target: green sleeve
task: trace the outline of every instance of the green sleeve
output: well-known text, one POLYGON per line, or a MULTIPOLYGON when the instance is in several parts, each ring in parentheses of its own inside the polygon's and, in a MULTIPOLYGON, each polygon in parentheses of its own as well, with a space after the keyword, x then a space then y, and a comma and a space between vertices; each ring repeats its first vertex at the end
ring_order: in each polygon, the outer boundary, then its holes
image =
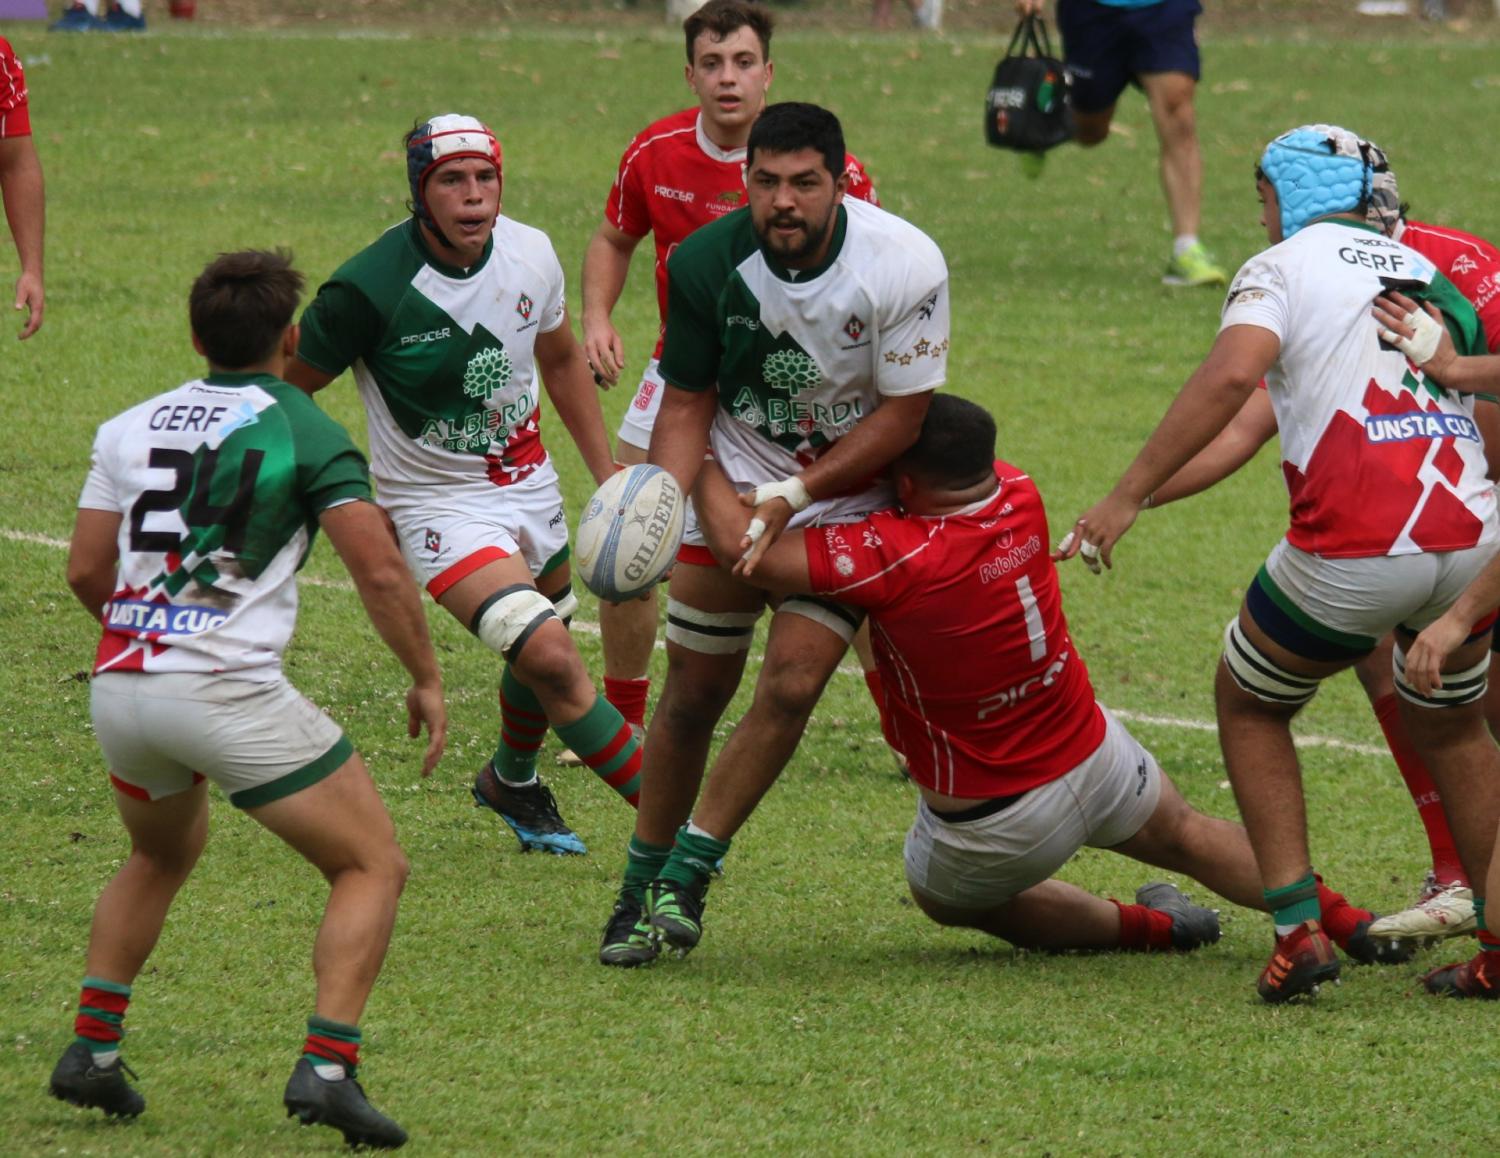
POLYGON ((712 252, 705 252, 706 246, 691 244, 696 239, 689 237, 668 260, 668 305, 662 353, 659 362, 659 372, 669 385, 697 393, 716 387, 722 350, 716 313, 723 278, 714 276, 712 252))
POLYGON ((1473 305, 1445 275, 1438 271, 1427 286, 1403 291, 1416 300, 1431 303, 1441 311, 1457 352, 1460 356, 1489 354, 1485 332, 1473 305))
POLYGON ((382 316, 370 299, 353 284, 336 278, 320 287, 315 298, 301 316, 297 357, 315 369, 337 376, 362 355, 374 349, 383 328, 382 316))
POLYGON ((276 388, 276 396, 285 412, 295 445, 297 486, 310 514, 314 516, 335 503, 350 499, 370 499, 372 495, 366 460, 343 427, 323 412, 312 399, 293 386, 276 388))

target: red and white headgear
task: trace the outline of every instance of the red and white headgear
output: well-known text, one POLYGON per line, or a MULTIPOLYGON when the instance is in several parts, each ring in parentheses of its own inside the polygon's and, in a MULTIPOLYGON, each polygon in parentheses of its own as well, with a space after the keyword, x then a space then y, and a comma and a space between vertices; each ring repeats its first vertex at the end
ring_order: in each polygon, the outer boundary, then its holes
POLYGON ((503 176, 501 146, 493 132, 477 118, 456 114, 442 114, 413 129, 406 137, 408 176, 413 210, 420 221, 441 238, 441 234, 428 209, 425 198, 425 181, 434 169, 446 161, 464 157, 480 158, 493 164, 498 180, 503 176))

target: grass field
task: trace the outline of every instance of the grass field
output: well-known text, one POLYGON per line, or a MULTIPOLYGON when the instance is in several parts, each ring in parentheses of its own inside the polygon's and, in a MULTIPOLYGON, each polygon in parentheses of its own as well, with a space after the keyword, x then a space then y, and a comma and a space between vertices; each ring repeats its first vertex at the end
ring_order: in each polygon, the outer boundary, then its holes
MULTIPOLYGON (((930 925, 905 901, 899 855, 913 794, 895 775, 859 678, 838 675, 783 781, 743 833, 710 902, 705 944, 687 961, 624 974, 593 963, 631 816, 584 773, 550 772, 564 811, 593 849, 587 859, 522 858, 491 816, 469 809, 466 783, 493 746, 496 663, 440 612, 430 615, 452 702, 450 752, 434 779, 422 783, 399 723, 402 672, 375 642, 325 545, 311 559, 290 677, 343 724, 370 761, 415 868, 388 964, 365 1017, 367 1086, 425 1153, 763 1152, 1101 1154, 1477 1151, 1494 1139, 1487 1051, 1494 1011, 1417 996, 1414 979, 1439 953, 1394 970, 1353 969, 1313 1007, 1275 1010, 1257 1005, 1251 985, 1270 945, 1265 918, 1226 905, 1224 941, 1192 957, 1047 957, 930 925)), ((638 127, 684 102, 676 38, 634 23, 614 32, 571 25, 341 39, 324 30, 69 39, 5 28, 26 61, 48 189, 48 317, 41 334, 0 357, 0 632, 5 770, 0 791, 0 1151, 32 1155, 334 1152, 339 1138, 280 1119, 279 1096, 313 998, 308 953, 324 892, 311 870, 219 800, 209 849, 136 990, 127 1049, 151 1108, 123 1127, 45 1098, 45 1077, 69 1035, 93 896, 126 852, 88 725, 87 668, 96 631, 63 586, 61 549, 97 422, 197 372, 184 313, 188 282, 217 250, 287 244, 314 283, 404 212, 400 133, 416 116, 453 107, 486 117, 506 144, 505 212, 549 232, 573 281, 622 148, 638 127)), ((993 37, 928 40, 807 31, 778 40, 776 94, 835 107, 888 205, 934 235, 951 262, 954 310, 950 387, 995 410, 1003 454, 1035 474, 1058 530, 1112 482, 1212 339, 1220 298, 1156 284, 1169 245, 1150 124, 1139 97, 1121 106, 1118 137, 1097 151, 1058 150, 1038 183, 981 143, 980 102, 1000 46, 993 37)), ((1231 267, 1262 247, 1250 169, 1269 135, 1307 120, 1347 123, 1387 147, 1416 216, 1500 237, 1500 176, 1488 152, 1500 91, 1495 43, 1472 36, 1310 41, 1271 25, 1207 39, 1199 112, 1206 162, 1205 239, 1231 267)), ((1211 678, 1223 625, 1284 523, 1285 499, 1270 452, 1212 495, 1143 518, 1105 579, 1065 573, 1072 628, 1106 704, 1152 720, 1132 724, 1194 803, 1216 814, 1234 814, 1212 729, 1211 678)), ((1304 756, 1317 867, 1360 902, 1385 909, 1408 904, 1425 868, 1420 828, 1355 682, 1342 678, 1304 714, 1304 756)), ((1151 870, 1088 851, 1063 876, 1124 899, 1151 870)), ((618 313, 634 363, 645 358, 656 322, 643 258, 618 313)), ((347 381, 319 398, 363 439, 357 402, 347 381)), ((574 513, 589 488, 577 457, 554 440, 574 513)), ((600 652, 586 624, 579 641, 596 670, 600 652)), ((0 246, 0 282, 14 278, 14 253, 0 246)))

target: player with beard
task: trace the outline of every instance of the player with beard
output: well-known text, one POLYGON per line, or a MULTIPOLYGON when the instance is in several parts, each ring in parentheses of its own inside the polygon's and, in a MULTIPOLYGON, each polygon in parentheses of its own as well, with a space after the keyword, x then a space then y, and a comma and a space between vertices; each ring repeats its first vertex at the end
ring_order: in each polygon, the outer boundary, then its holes
MULTIPOLYGON (((946 265, 936 245, 912 225, 878 208, 848 198, 844 138, 836 116, 812 104, 786 103, 769 106, 752 128, 746 147, 747 207, 695 232, 670 256, 666 329, 660 368, 666 386, 648 457, 690 490, 708 448, 738 487, 756 492, 745 563, 748 570, 785 527, 850 521, 891 502, 883 471, 916 437, 933 391, 945 381, 949 310, 946 265)), ((669 589, 666 684, 647 733, 640 809, 616 909, 605 931, 599 959, 609 965, 639 965, 654 959, 663 943, 683 954, 698 942, 708 877, 796 747, 812 708, 863 617, 858 610, 827 600, 797 596, 781 603, 774 614, 752 705, 726 742, 697 801, 713 731, 738 686, 765 594, 718 567, 691 520, 669 589)))
MULTIPOLYGON (((766 6, 739 0, 710 0, 683 23, 687 53, 686 80, 699 103, 652 123, 638 134, 625 151, 600 224, 586 251, 582 275, 584 351, 604 387, 615 385, 625 368, 624 343, 610 316, 621 295, 635 249, 649 233, 655 244, 655 289, 664 330, 668 297, 667 265, 670 254, 691 232, 745 205, 744 148, 754 121, 764 108, 774 69, 770 54, 773 18, 766 6)), ((647 673, 659 623, 655 590, 620 605, 601 600, 599 615, 604 658, 605 695, 635 727, 643 725, 650 682, 647 673)), ((658 366, 661 349, 660 335, 618 431, 614 457, 623 466, 644 462, 664 389, 658 366)), ((858 159, 847 155, 848 195, 878 204, 875 191, 858 159)))
POLYGON ((475 803, 493 809, 514 831, 522 847, 569 855, 586 851, 536 772, 537 751, 549 726, 617 793, 634 803, 640 746, 618 712, 598 695, 566 628, 577 601, 571 590, 566 523, 557 473, 541 438, 539 385, 543 385, 596 482, 613 473, 596 390, 565 310, 563 273, 547 236, 500 213, 503 162, 499 142, 486 126, 472 117, 448 114, 415 126, 404 138, 412 214, 334 272, 303 315, 301 341, 287 378, 312 393, 351 367, 367 414, 374 480, 412 571, 434 599, 502 659, 499 744, 474 781, 475 803))

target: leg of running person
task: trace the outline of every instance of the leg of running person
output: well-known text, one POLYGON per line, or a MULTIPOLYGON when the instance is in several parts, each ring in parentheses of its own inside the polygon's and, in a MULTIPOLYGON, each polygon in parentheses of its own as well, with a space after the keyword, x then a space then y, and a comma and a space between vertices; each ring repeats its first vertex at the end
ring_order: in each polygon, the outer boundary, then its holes
POLYGON ((1192 76, 1178 71, 1142 74, 1139 79, 1147 99, 1159 144, 1159 173, 1175 237, 1198 236, 1200 225, 1202 163, 1196 128, 1194 101, 1196 82, 1192 76))
POLYGON ((1385 636, 1373 652, 1355 665, 1355 672, 1369 700, 1390 751, 1421 820, 1429 846, 1431 862, 1415 906, 1379 919, 1371 930, 1372 936, 1428 941, 1471 933, 1475 926, 1473 895, 1448 823, 1441 797, 1431 776, 1406 734, 1392 672, 1393 635, 1385 636))
MULTIPOLYGON (((536 755, 548 725, 612 788, 633 804, 638 789, 639 745, 618 712, 598 695, 564 623, 555 615, 552 602, 536 587, 525 559, 512 554, 485 564, 441 592, 437 602, 507 660, 501 684, 502 735, 494 757, 481 769, 474 788, 477 803, 494 809, 515 832, 524 850, 535 848, 560 854, 585 853, 583 842, 562 821, 551 793, 535 774, 536 755)), ((570 585, 565 564, 546 573, 541 580, 555 596, 570 585)))
POLYGON ((796 749, 814 705, 848 647, 859 616, 844 607, 832 611, 822 602, 787 600, 772 619, 761 673, 750 709, 735 726, 715 762, 691 819, 675 834, 671 856, 647 892, 647 920, 660 939, 681 955, 693 949, 701 935, 703 905, 711 873, 727 853, 732 839, 779 776, 796 749), (788 607, 801 606, 824 618, 814 618, 788 607))
POLYGON ((765 597, 762 592, 745 586, 710 562, 711 555, 698 562, 678 562, 670 580, 666 643, 667 671, 659 701, 647 729, 642 764, 642 786, 635 830, 629 845, 621 888, 601 942, 600 963, 631 968, 654 960, 660 951, 644 917, 645 889, 667 864, 678 829, 688 820, 699 791, 715 728, 737 689, 765 597))

